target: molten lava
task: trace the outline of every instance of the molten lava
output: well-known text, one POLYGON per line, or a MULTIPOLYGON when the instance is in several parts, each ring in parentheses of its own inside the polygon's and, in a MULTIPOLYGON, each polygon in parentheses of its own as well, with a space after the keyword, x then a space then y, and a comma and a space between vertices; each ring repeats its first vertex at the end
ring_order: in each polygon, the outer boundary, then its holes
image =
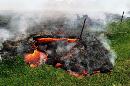
MULTIPOLYGON (((74 44, 78 44, 77 46, 73 45, 75 46, 71 48, 69 52, 68 50, 66 55, 66 51, 65 54, 62 54, 65 60, 67 60, 65 59, 72 61, 70 60, 74 58, 70 58, 73 57, 73 54, 75 58, 75 53, 76 52, 77 52, 78 47, 77 49, 76 47, 80 44, 81 45, 83 45, 79 43, 79 39, 73 38, 47 38, 41 37, 38 37, 34 38, 35 42, 32 46, 33 49, 35 49, 33 53, 31 54, 26 54, 25 57, 25 62, 30 65, 30 67, 34 68, 37 67, 43 63, 50 64, 49 62, 51 62, 51 66, 52 65, 56 68, 63 68, 68 66, 68 65, 66 66, 64 62, 66 61, 62 61, 62 58, 61 60, 62 57, 60 59, 56 57, 58 57, 58 54, 56 54, 57 45, 58 44, 53 43, 55 44, 52 43, 51 45, 51 42, 55 42, 57 43, 57 41, 59 41, 58 43, 62 42, 60 41, 65 41, 65 44, 74 43, 74 44), (52 52, 47 54, 46 52, 48 51, 47 50, 52 52), (53 59, 50 59, 51 58, 53 59)), ((69 69, 68 71, 67 69, 67 73, 68 73, 73 76, 80 78, 82 78, 84 76, 88 76, 99 73, 103 73, 107 71, 108 71, 108 70, 104 68, 102 68, 98 69, 100 68, 92 70, 83 69, 83 70, 79 72, 75 72, 75 71, 69 69)), ((80 48, 78 52, 82 50, 80 48)), ((70 67, 74 65, 69 65, 70 67)), ((67 47, 66 44, 65 46, 67 47)), ((84 49, 83 52, 84 54, 84 49)), ((80 53, 76 53, 77 54, 78 54, 80 53)))
POLYGON ((73 43, 77 41, 79 39, 75 39, 65 38, 38 38, 37 41, 39 42, 43 42, 45 43, 49 42, 62 41, 66 40, 67 41, 70 43, 73 43))
MULTIPOLYGON (((42 63, 47 61, 47 54, 44 53, 39 51, 40 50, 35 49, 37 50, 34 50, 34 53, 30 54, 26 54, 25 57, 25 62, 31 66, 29 67, 36 67, 42 64, 42 63)), ((64 41, 64 40, 70 43, 73 43, 77 41, 79 39, 62 38, 38 38, 35 40, 39 43, 46 43, 60 41, 64 41)), ((56 67, 61 67, 62 65, 61 64, 57 64, 56 67)), ((37 46, 34 47, 37 48, 37 46)))
POLYGON ((47 61, 47 55, 44 53, 37 50, 33 50, 35 51, 31 54, 26 54, 24 60, 25 58, 25 62, 31 66, 29 67, 36 67, 42 64, 42 63, 47 61))

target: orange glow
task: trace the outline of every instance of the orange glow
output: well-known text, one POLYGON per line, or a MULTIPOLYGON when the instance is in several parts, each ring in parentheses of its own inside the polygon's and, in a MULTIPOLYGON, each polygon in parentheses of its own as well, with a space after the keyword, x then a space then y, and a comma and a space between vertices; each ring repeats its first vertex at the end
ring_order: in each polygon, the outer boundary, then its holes
POLYGON ((80 79, 82 79, 84 76, 81 74, 74 72, 70 70, 66 72, 70 73, 69 74, 80 79))
POLYGON ((61 68, 63 65, 60 63, 58 63, 54 66, 57 68, 61 68))
POLYGON ((38 66, 35 64, 30 64, 31 69, 32 68, 36 68, 38 66))
POLYGON ((36 51, 35 49, 33 54, 26 54, 24 60, 25 58, 25 62, 30 65, 30 67, 34 68, 35 67, 40 66, 38 65, 42 64, 43 60, 45 62, 47 59, 47 55, 46 54, 41 52, 37 50, 36 51))
POLYGON ((65 40, 71 43, 75 42, 79 39, 75 39, 63 38, 38 38, 37 41, 40 42, 47 42, 60 41, 65 40))

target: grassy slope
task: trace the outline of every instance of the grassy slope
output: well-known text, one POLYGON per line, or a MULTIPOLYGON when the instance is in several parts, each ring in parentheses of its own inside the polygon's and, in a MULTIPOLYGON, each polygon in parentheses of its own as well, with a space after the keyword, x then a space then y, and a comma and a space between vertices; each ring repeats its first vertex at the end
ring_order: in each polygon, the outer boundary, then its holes
POLYGON ((32 69, 27 66, 23 64, 22 60, 18 58, 16 61, 17 61, 17 63, 13 62, 11 62, 11 64, 6 65, 0 64, 0 85, 4 85, 15 86, 19 85, 22 86, 32 86, 30 85, 39 86, 130 86, 130 47, 130 25, 129 27, 130 23, 127 21, 125 21, 121 26, 117 23, 109 25, 109 28, 113 29, 111 31, 115 33, 116 34, 112 34, 108 37, 112 42, 112 47, 117 53, 118 59, 117 57, 116 64, 112 73, 110 74, 98 74, 93 76, 89 76, 82 79, 78 79, 67 74, 62 70, 53 68, 53 67, 45 65, 41 67, 33 69, 32 69), (120 27, 125 30, 114 31, 116 30, 114 29, 120 28, 120 27), (127 32, 129 33, 117 33, 121 31, 127 32))

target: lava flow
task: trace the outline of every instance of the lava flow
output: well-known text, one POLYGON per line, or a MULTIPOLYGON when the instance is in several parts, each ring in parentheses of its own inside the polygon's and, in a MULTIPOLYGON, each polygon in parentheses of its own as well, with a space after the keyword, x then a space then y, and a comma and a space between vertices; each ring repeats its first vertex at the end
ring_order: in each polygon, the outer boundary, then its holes
POLYGON ((36 67, 42 64, 42 63, 47 61, 47 55, 44 53, 37 50, 33 50, 35 51, 31 54, 26 54, 25 57, 25 62, 31 66, 29 67, 36 67))
MULTIPOLYGON (((42 63, 47 61, 47 54, 45 54, 45 53, 40 51, 38 49, 34 50, 34 53, 32 54, 26 54, 25 57, 25 62, 31 66, 29 67, 36 67, 42 64, 42 63)), ((35 40, 39 43, 46 43, 50 42, 61 41, 65 40, 70 43, 76 42, 78 40, 76 39, 62 38, 38 38, 35 40)), ((36 45, 36 47, 37 47, 37 46, 36 45)))
POLYGON ((44 43, 48 42, 61 41, 65 40, 69 42, 69 43, 73 43, 77 41, 79 39, 75 39, 65 38, 38 38, 37 41, 40 42, 44 42, 44 43))
POLYGON ((25 62, 30 65, 30 67, 34 68, 39 66, 43 63, 54 66, 56 68, 61 68, 65 70, 71 75, 76 77, 81 78, 84 76, 88 76, 99 73, 104 73, 111 72, 112 66, 112 65, 109 60, 105 58, 107 56, 103 53, 105 53, 108 55, 109 55, 109 51, 108 51, 104 48, 102 46, 98 40, 96 42, 95 39, 91 42, 85 41, 80 41, 80 39, 72 38, 64 38, 56 37, 56 38, 48 36, 49 37, 41 36, 36 36, 33 38, 34 42, 32 46, 34 51, 32 54, 26 54, 25 57, 25 62), (97 60, 96 61, 96 57, 93 55, 91 54, 95 54, 95 51, 101 58, 99 58, 101 61, 97 60), (91 49, 90 48, 94 46, 95 47, 95 45, 98 47, 95 48, 92 48, 94 49, 90 52, 91 49), (91 65, 89 66, 87 66, 88 62, 87 60, 88 60, 91 62, 91 65), (98 65, 95 63, 99 62, 102 65, 98 65), (98 50, 97 52, 97 48, 98 48, 99 51, 100 49, 102 53, 101 54, 98 50), (105 62, 102 62, 102 60, 103 57, 104 58, 103 60, 105 62), (89 47, 84 47, 86 46, 91 46, 89 47), (98 66, 96 67, 96 69, 94 65, 98 66), (92 62, 90 61, 94 61, 95 62, 92 62), (98 46, 96 45, 98 44, 98 46), (89 69, 90 68, 92 69, 89 69))

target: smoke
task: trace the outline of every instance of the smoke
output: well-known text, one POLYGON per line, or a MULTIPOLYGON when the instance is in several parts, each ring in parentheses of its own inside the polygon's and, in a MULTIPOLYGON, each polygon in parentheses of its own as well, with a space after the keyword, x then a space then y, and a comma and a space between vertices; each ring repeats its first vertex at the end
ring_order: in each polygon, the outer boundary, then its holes
POLYGON ((0 35, 1 37, 0 38, 0 42, 2 42, 6 40, 10 37, 12 36, 12 35, 9 30, 8 30, 4 28, 0 28, 0 33, 1 31, 0 35))
POLYGON ((46 11, 44 10, 49 11, 47 10, 52 11, 52 10, 55 11, 59 11, 66 12, 64 11, 71 13, 78 13, 95 12, 104 12, 119 13, 123 11, 124 9, 124 11, 128 11, 129 9, 130 1, 128 0, 106 0, 108 1, 100 0, 10 0, 12 1, 8 0, 0 0, 0 10, 7 10, 24 11, 46 11), (115 6, 116 4, 116 8, 115 6))
MULTIPOLYGON (((93 21, 99 22, 102 19, 102 20, 100 24, 100 25, 97 25, 96 22, 94 26, 94 23, 92 29, 97 30, 100 31, 100 29, 98 28, 104 28, 103 26, 105 21, 106 16, 105 15, 104 13, 112 13, 121 14, 123 10, 124 11, 128 11, 130 2, 129 0, 109 0, 104 2, 104 0, 10 0, 0 0, 0 13, 2 13, 4 15, 10 15, 12 12, 12 18, 10 23, 9 26, 11 33, 16 35, 18 33, 23 34, 27 34, 26 31, 27 29, 36 25, 40 22, 43 21, 50 20, 54 20, 57 18, 58 20, 58 16, 67 16, 68 18, 68 15, 71 16, 70 20, 74 20, 76 14, 81 15, 79 16, 87 14, 92 19, 97 19, 93 21), (101 24, 101 23, 103 24, 102 27, 101 24), (100 27, 96 27, 98 26, 100 26, 100 27), (116 4, 116 8, 115 6, 116 4), (100 20, 98 20, 99 18, 100 20)), ((68 22, 71 23, 72 26, 72 22, 68 22)), ((75 26, 77 23, 76 21, 76 23, 75 26)), ((7 38, 6 36, 5 38, 7 38)))
POLYGON ((115 61, 117 57, 115 51, 112 50, 110 46, 111 43, 110 40, 107 39, 104 35, 105 34, 101 34, 99 37, 100 40, 104 47, 109 51, 110 51, 110 54, 109 59, 112 64, 115 65, 115 61))

